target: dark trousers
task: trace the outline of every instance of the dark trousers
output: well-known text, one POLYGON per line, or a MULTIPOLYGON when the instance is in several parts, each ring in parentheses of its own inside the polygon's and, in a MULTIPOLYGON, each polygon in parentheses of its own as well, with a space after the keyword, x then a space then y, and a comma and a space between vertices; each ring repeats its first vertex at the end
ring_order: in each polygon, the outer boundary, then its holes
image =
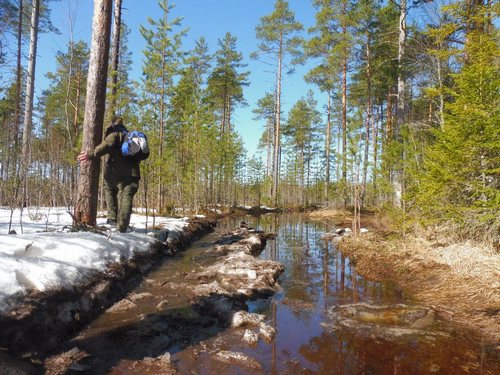
POLYGON ((113 177, 106 177, 104 183, 108 215, 108 219, 111 220, 116 221, 117 225, 117 230, 120 232, 126 232, 130 222, 130 218, 132 211, 133 198, 138 189, 139 179, 138 177, 124 177, 117 179, 113 177))

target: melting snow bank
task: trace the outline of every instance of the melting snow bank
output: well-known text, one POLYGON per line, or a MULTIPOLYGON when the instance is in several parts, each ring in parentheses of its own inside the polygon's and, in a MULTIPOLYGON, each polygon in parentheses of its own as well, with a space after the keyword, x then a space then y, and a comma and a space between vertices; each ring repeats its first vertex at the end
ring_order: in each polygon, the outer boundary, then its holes
POLYGON ((152 267, 166 254, 175 253, 203 234, 213 229, 215 222, 198 219, 169 219, 154 236, 132 231, 122 234, 108 231, 101 233, 82 232, 68 233, 31 233, 23 235, 0 235, 0 333, 0 347, 7 347, 15 351, 40 350, 41 343, 44 350, 51 348, 69 333, 74 332, 133 288, 152 267))
MULTIPOLYGON (((192 276, 193 281, 199 282, 192 290, 193 298, 197 301, 194 307, 200 315, 210 316, 218 320, 221 325, 230 326, 239 334, 242 342, 254 347, 260 339, 268 343, 273 342, 276 331, 273 327, 264 322, 266 316, 247 312, 246 301, 269 296, 282 289, 278 283, 278 278, 284 271, 284 266, 276 261, 259 259, 257 257, 265 246, 267 236, 262 233, 253 233, 244 228, 220 240, 218 244, 207 251, 209 255, 221 258, 199 274, 192 276)), ((221 370, 226 365, 236 364, 249 370, 262 370, 262 364, 257 360, 242 353, 225 351, 221 348, 206 349, 196 355, 210 355, 214 360, 219 361, 221 370)))
POLYGON ((234 321, 241 318, 241 311, 246 309, 245 301, 269 296, 275 293, 280 287, 277 281, 280 274, 284 271, 284 267, 281 263, 270 260, 263 260, 255 257, 263 250, 267 238, 263 233, 253 234, 244 229, 226 237, 207 252, 211 255, 222 258, 214 264, 208 267, 202 272, 193 277, 198 281, 198 285, 192 290, 195 298, 199 299, 198 306, 203 312, 217 315, 223 322, 238 326, 242 326, 234 321))

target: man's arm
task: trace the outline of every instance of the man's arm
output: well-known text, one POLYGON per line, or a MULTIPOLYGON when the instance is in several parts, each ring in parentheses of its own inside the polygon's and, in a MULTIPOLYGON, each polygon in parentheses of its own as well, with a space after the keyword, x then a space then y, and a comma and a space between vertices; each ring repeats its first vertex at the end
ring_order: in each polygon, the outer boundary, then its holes
POLYGON ((108 135, 95 149, 87 151, 82 151, 77 157, 78 162, 84 162, 91 159, 99 158, 104 155, 110 153, 115 145, 119 136, 118 132, 115 132, 108 135))

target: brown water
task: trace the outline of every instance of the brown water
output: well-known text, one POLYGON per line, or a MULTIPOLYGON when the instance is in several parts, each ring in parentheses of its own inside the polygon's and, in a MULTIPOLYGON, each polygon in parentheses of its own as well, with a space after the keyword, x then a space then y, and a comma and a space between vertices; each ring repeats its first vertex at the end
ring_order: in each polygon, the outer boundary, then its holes
MULTIPOLYGON (((498 356, 471 333, 457 330, 452 325, 434 321, 423 333, 392 337, 380 333, 389 323, 378 317, 370 317, 370 324, 341 325, 331 315, 335 306, 356 303, 367 303, 375 305, 411 304, 394 284, 369 281, 356 274, 349 260, 340 254, 332 243, 321 239, 322 234, 331 229, 330 223, 309 222, 301 215, 268 215, 259 218, 243 217, 250 226, 277 234, 276 239, 269 241, 260 257, 276 260, 284 264, 286 269, 280 280, 282 291, 270 298, 248 302, 249 311, 265 314, 267 323, 276 328, 277 333, 274 341, 267 343, 261 340, 253 347, 241 341, 245 328, 236 329, 220 327, 217 322, 202 316, 191 308, 192 301, 182 292, 183 275, 194 272, 212 261, 200 255, 218 237, 218 233, 206 237, 184 252, 166 261, 164 265, 149 275, 144 283, 134 293, 152 293, 136 302, 137 307, 127 311, 104 314, 67 347, 77 346, 91 354, 91 369, 84 373, 94 374, 105 373, 115 366, 114 373, 129 373, 122 360, 139 360, 149 356, 158 356, 168 351, 180 372, 186 374, 440 374, 500 374, 500 362, 498 356), (239 352, 256 360, 260 365, 256 368, 245 363, 221 361, 216 354, 222 351, 239 352)), ((242 218, 223 220, 219 226, 219 231, 235 228, 242 218)), ((383 312, 383 316, 395 313, 388 310, 383 312)))

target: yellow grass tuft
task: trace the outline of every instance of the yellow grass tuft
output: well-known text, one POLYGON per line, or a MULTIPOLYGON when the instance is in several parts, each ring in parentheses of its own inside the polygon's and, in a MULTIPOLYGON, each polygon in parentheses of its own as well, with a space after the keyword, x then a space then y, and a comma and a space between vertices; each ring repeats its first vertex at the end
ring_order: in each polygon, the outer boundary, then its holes
POLYGON ((486 336, 500 342, 500 255, 493 248, 482 247, 468 243, 459 243, 437 248, 433 247, 433 243, 421 238, 413 238, 402 240, 387 241, 377 235, 369 234, 358 239, 350 238, 343 238, 338 248, 354 261, 357 272, 368 278, 379 280, 384 279, 391 279, 400 285, 404 291, 442 315, 457 322, 479 330, 486 336))

